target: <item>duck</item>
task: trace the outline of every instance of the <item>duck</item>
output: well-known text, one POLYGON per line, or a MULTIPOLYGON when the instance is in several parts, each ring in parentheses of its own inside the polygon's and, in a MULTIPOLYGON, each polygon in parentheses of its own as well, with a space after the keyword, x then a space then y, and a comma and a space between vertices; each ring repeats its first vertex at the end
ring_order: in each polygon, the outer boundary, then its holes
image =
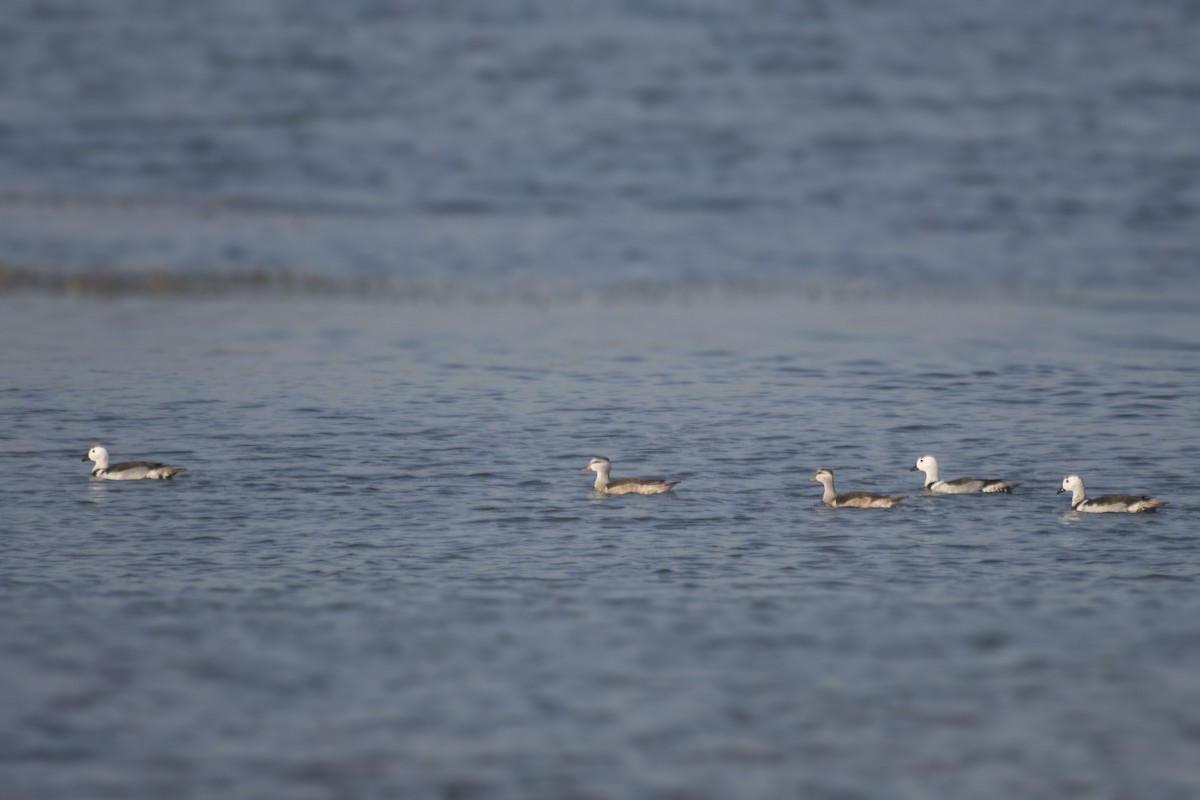
POLYGON ((91 477, 108 480, 126 480, 149 479, 164 480, 171 479, 177 474, 186 470, 186 468, 170 466, 159 462, 137 461, 109 464, 110 455, 105 447, 97 445, 90 448, 81 460, 94 462, 96 466, 92 469, 91 477))
POLYGON ((822 503, 831 507, 882 508, 890 508, 896 506, 905 496, 886 495, 860 491, 841 493, 835 493, 833 471, 827 468, 820 468, 810 481, 817 481, 823 484, 824 488, 822 503))
POLYGON ((935 494, 998 493, 1011 493, 1014 488, 1020 485, 1019 482, 997 479, 962 478, 947 481, 939 479, 939 465, 935 456, 926 454, 920 457, 909 471, 921 471, 925 473, 924 489, 935 494))
POLYGON ((1062 481, 1058 494, 1067 491, 1072 492, 1071 507, 1073 511, 1093 513, 1114 512, 1152 512, 1161 507, 1167 505, 1166 501, 1148 496, 1120 495, 1106 495, 1091 499, 1087 498, 1082 479, 1077 475, 1067 475, 1062 481))
POLYGON ((666 492, 679 483, 679 480, 667 480, 655 478, 625 478, 617 480, 610 480, 611 461, 606 457, 596 456, 591 458, 587 465, 580 472, 592 471, 596 473, 594 489, 597 493, 618 495, 623 494, 660 494, 666 492))

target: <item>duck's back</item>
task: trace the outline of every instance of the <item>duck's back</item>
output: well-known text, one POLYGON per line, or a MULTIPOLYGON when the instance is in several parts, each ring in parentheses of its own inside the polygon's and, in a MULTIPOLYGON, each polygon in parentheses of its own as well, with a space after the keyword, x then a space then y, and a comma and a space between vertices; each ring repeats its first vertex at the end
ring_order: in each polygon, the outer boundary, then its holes
POLYGON ((1086 498, 1075 510, 1082 512, 1098 513, 1109 512, 1151 512, 1167 504, 1166 502, 1149 496, 1117 495, 1105 495, 1095 498, 1086 498))
POLYGON ((862 491, 855 491, 837 494, 829 504, 831 507, 886 508, 893 507, 902 500, 905 496, 891 496, 862 491))
POLYGON ((951 494, 974 493, 1009 493, 1020 483, 998 479, 961 478, 947 481, 937 481, 930 484, 928 488, 934 493, 951 494))
POLYGON ((185 468, 169 466, 160 462, 136 461, 130 461, 113 464, 103 470, 95 469, 91 474, 111 480, 166 479, 171 479, 176 474, 185 470, 185 468))
POLYGON ((680 481, 672 480, 638 478, 627 478, 608 482, 604 492, 611 494, 656 494, 666 492, 680 481))

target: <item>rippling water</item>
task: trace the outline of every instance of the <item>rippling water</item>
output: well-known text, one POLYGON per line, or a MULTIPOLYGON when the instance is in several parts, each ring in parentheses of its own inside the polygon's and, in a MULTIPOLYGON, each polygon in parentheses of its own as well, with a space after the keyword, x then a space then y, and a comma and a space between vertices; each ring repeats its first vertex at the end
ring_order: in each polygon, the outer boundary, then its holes
POLYGON ((187 7, 119 0, 104 7, 25 3, 0 26, 7 64, 0 83, 0 575, 0 793, 6 798, 1184 797, 1200 793, 1200 550, 1192 518, 1200 508, 1200 360, 1196 16, 1189 3, 1059 3, 1044 9, 920 2, 903 13, 878 4, 556 3, 344 3, 303 9, 268 0, 187 7), (1067 472, 1082 473, 1091 493, 1151 493, 1171 503, 1156 515, 1073 515, 1057 486, 1067 472), (91 482, 81 455, 100 442, 118 459, 158 458, 189 469, 173 482, 91 482), (946 474, 1022 480, 1013 496, 927 497, 910 465, 928 451, 946 474), (596 498, 580 470, 593 453, 612 457, 615 474, 681 478, 667 496, 596 498), (839 487, 908 494, 895 511, 826 510, 812 473, 834 468, 839 487))
POLYGON ((1024 9, 999 0, 961 4, 927 0, 896 7, 870 2, 589 2, 582 0, 387 3, 357 0, 301 10, 285 0, 217 0, 196 6, 115 0, 106 4, 28 3, 0 27, 7 66, 0 78, 0 256, 10 264, 50 271, 268 269, 391 276, 407 281, 535 284, 654 277, 687 280, 820 278, 999 284, 1117 280, 1166 288, 1196 271, 1197 149, 1200 20, 1190 0, 1104 4, 1075 0, 1024 9))
POLYGON ((4 319, 30 342, 6 358, 3 557, 6 784, 23 796, 494 796, 864 796, 888 786, 898 795, 1177 796, 1196 790, 1198 615, 1196 513, 1200 376, 1194 314, 997 302, 836 304, 797 298, 574 306, 441 308, 360 302, 74 302, 53 298, 3 302, 4 319), (1068 471, 1082 472, 1093 491, 1152 492, 1172 502, 1158 515, 1076 517, 1054 489, 1068 471), (928 450, 953 474, 999 475, 1025 481, 1014 496, 926 497, 907 466, 928 450), (160 457, 190 470, 173 482, 91 483, 79 456, 96 440, 121 457, 160 457), (595 499, 581 467, 597 451, 611 457, 619 474, 660 473, 684 479, 668 496, 595 499), (897 511, 825 510, 810 476, 819 465, 835 467, 841 487, 908 493, 897 511), (1115 328, 1142 331, 1120 343, 1096 334, 1115 328))

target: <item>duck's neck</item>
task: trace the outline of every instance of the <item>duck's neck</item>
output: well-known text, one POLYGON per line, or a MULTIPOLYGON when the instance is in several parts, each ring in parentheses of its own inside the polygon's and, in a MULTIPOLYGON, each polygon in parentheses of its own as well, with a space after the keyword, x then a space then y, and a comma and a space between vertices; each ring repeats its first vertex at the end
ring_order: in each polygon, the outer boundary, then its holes
POLYGON ((106 470, 109 465, 109 457, 106 451, 98 455, 94 463, 93 471, 102 470, 106 470))
POLYGON ((824 489, 822 500, 823 502, 827 503, 831 501, 836 497, 836 493, 834 489, 832 476, 826 478, 820 479, 824 489))
POLYGON ((934 464, 926 469, 925 487, 927 487, 939 480, 939 470, 938 465, 934 464))
POLYGON ((1084 488, 1080 485, 1072 489, 1072 496, 1071 505, 1073 509, 1076 508, 1085 501, 1086 497, 1084 488))
POLYGON ((597 491, 604 491, 609 482, 609 477, 610 467, 605 466, 596 469, 596 479, 594 485, 594 489, 597 491))

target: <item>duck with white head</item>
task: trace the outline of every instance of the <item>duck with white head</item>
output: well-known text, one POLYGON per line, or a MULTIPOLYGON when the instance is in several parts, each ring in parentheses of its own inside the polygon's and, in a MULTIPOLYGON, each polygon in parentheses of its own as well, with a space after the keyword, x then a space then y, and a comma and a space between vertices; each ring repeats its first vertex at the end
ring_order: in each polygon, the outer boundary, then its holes
POLYGON ((177 474, 186 470, 186 468, 169 466, 160 462, 138 461, 111 463, 109 453, 105 447, 97 445, 90 448, 81 460, 95 462, 90 477, 107 480, 134 480, 143 479, 166 480, 172 479, 177 474))
POLYGON ((1167 505, 1166 501, 1144 495, 1106 495, 1094 498, 1087 498, 1082 478, 1077 475, 1068 475, 1062 481, 1058 493, 1072 492, 1071 507, 1073 511, 1084 513, 1102 513, 1123 512, 1127 513, 1152 512, 1163 506, 1167 505))

